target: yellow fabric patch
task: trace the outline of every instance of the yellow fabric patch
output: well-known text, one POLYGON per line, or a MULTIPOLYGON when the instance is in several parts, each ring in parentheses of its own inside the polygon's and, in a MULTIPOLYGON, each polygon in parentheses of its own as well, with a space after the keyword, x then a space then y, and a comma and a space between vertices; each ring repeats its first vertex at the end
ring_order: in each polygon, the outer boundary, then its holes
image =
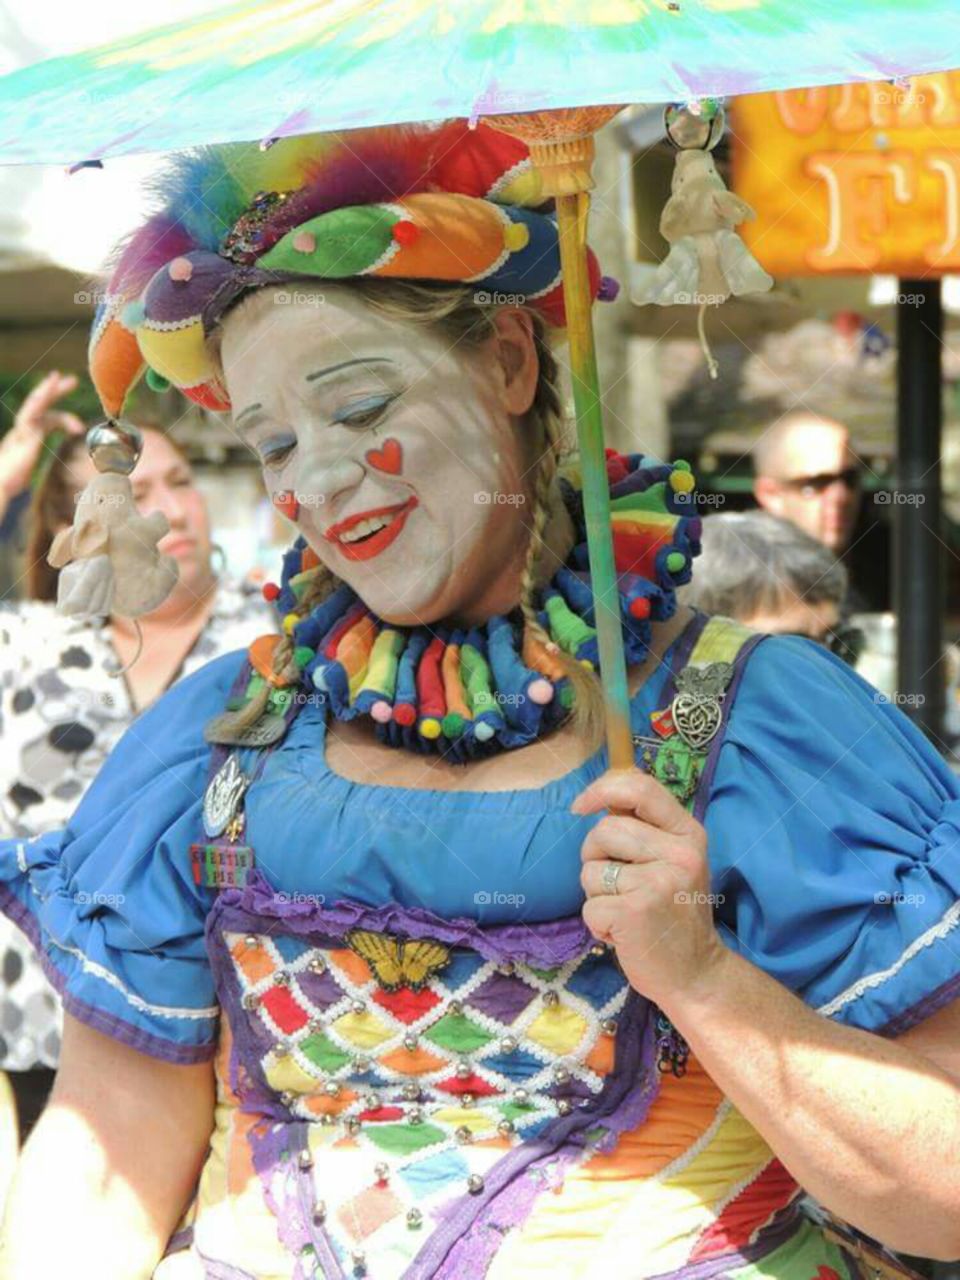
POLYGON ((351 1044, 364 1049, 373 1049, 395 1034, 389 1026, 369 1011, 357 1014, 353 1012, 344 1015, 331 1024, 332 1029, 351 1044))
POLYGON ((215 370, 206 351, 202 322, 199 317, 182 327, 171 330, 152 329, 142 326, 137 329, 136 335, 140 350, 148 365, 175 385, 182 388, 192 387, 204 382, 214 376, 215 370))
POLYGON ((589 1024, 585 1018, 570 1007, 561 1003, 554 1006, 545 1008, 529 1026, 526 1032, 528 1038, 554 1054, 563 1055, 573 1052, 579 1044, 588 1028, 589 1024))

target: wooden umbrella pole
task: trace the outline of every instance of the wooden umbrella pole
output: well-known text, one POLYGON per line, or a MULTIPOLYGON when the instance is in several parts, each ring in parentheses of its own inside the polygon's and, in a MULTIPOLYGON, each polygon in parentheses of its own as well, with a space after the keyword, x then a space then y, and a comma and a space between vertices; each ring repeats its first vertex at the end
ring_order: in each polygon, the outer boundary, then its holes
POLYGON ((607 743, 610 768, 631 768, 634 761, 620 606, 613 547, 611 512, 603 430, 602 410, 592 322, 586 248, 589 192, 580 191, 556 196, 560 252, 581 470, 583 502, 590 562, 600 666, 605 694, 607 743))

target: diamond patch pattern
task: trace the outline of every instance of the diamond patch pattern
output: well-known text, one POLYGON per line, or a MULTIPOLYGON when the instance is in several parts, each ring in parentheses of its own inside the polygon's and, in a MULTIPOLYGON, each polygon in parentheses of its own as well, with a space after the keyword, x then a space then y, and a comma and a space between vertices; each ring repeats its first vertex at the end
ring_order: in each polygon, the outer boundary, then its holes
POLYGON ((314 1227, 347 1271, 379 1278, 399 1276, 452 1202, 483 1194, 487 1173, 516 1144, 530 1139, 554 1119, 593 1106, 613 1065, 617 1018, 630 990, 612 955, 602 944, 558 969, 537 969, 513 962, 497 963, 466 949, 452 948, 449 962, 418 986, 385 987, 366 960, 345 947, 311 947, 304 939, 227 933, 223 938, 232 960, 262 1078, 294 1119, 307 1121, 307 1146, 299 1151, 300 1177, 308 1179, 314 1227))

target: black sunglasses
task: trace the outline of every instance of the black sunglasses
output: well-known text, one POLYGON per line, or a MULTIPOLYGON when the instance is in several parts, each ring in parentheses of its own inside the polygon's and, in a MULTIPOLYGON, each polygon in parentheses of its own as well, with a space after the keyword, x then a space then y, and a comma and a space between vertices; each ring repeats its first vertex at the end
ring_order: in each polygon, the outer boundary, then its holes
POLYGON ((849 467, 838 472, 826 473, 783 479, 779 481, 783 486, 799 492, 805 496, 822 495, 828 488, 839 481, 851 491, 859 488, 861 481, 861 473, 857 467, 849 467))

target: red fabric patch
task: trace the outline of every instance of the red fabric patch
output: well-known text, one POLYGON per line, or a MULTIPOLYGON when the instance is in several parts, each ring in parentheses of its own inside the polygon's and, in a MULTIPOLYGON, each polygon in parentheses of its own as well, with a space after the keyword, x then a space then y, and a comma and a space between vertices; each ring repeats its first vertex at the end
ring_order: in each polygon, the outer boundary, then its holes
POLYGON ((482 1078, 475 1074, 463 1079, 454 1076, 440 1083, 436 1087, 445 1092, 457 1095, 468 1093, 478 1096, 497 1095, 500 1091, 482 1078))
POLYGON ((769 1220, 774 1213, 789 1203, 797 1193, 797 1184, 778 1159, 774 1158, 754 1180, 723 1209, 719 1217, 701 1237, 688 1259, 690 1263, 717 1256, 729 1250, 738 1250, 748 1243, 753 1233, 769 1220))
POLYGON ((267 1010, 273 1020, 282 1031, 289 1034, 298 1030, 308 1022, 308 1015, 295 999, 287 986, 273 986, 261 998, 261 1003, 267 1010))
POLYGON ((363 1121, 372 1121, 383 1122, 399 1120, 403 1119, 405 1114, 402 1108, 391 1106, 381 1106, 381 1107, 369 1109, 364 1111, 359 1114, 358 1118, 363 1121))
POLYGON ((373 996, 374 1001, 404 1023, 413 1023, 436 1006, 441 998, 427 987, 415 993, 411 988, 405 986, 392 993, 379 989, 373 996))

